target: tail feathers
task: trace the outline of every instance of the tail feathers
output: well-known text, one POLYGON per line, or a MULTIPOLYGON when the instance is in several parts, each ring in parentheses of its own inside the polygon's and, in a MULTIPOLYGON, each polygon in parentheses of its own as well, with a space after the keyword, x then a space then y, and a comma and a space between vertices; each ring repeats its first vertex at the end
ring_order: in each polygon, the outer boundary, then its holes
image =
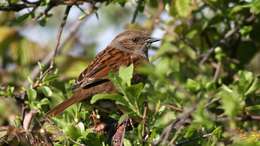
POLYGON ((74 94, 73 96, 59 104, 60 105, 55 106, 54 108, 47 112, 46 116, 48 117, 52 117, 56 116, 61 113, 70 106, 74 104, 75 103, 79 102, 87 98, 89 96, 85 96, 74 94))

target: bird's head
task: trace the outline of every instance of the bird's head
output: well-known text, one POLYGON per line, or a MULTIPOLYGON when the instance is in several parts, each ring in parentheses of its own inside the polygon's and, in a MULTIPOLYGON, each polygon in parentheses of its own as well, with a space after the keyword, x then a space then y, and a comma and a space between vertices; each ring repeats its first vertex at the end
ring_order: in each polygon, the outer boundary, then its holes
POLYGON ((131 51, 136 52, 140 52, 147 53, 148 48, 151 44, 151 43, 159 41, 159 39, 157 39, 150 37, 149 33, 143 31, 135 30, 128 30, 119 34, 115 37, 111 43, 111 45, 115 46, 117 48, 131 51))

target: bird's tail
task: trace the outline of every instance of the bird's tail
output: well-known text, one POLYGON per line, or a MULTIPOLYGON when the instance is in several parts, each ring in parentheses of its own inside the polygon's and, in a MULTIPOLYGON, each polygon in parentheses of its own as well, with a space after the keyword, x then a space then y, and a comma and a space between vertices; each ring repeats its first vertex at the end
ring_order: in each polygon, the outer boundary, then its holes
POLYGON ((46 117, 50 117, 48 118, 56 116, 61 113, 70 106, 74 104, 75 103, 79 102, 89 97, 90 96, 82 96, 82 94, 78 94, 76 92, 73 96, 68 99, 67 99, 58 105, 54 107, 54 108, 47 112, 46 117))

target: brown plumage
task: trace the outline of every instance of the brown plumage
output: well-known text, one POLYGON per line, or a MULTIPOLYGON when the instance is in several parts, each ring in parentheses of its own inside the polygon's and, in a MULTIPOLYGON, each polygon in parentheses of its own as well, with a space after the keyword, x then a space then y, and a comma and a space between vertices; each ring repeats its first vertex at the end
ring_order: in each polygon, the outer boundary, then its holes
MULTIPOLYGON (((119 70, 120 66, 127 66, 134 63, 134 68, 140 64, 149 62, 147 53, 149 45, 154 42, 159 40, 149 37, 149 34, 142 31, 132 30, 128 30, 123 32, 116 36, 114 40, 101 52, 97 55, 87 68, 81 73, 76 82, 73 96, 66 100, 61 103, 49 111, 47 114, 48 117, 55 116, 63 112, 67 108, 73 104, 87 99, 88 102, 92 96, 98 93, 105 93, 116 92, 116 89, 111 82, 108 77, 109 72, 115 72, 119 70)), ((133 79, 138 78, 136 73, 133 79)))

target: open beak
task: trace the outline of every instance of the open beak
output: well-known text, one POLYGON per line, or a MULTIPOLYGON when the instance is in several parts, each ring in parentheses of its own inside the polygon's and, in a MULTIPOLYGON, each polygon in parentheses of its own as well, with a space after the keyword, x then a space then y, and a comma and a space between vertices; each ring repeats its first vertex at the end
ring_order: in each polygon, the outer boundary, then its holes
POLYGON ((160 41, 160 39, 149 37, 151 38, 147 39, 147 43, 151 43, 150 44, 155 42, 160 41))

